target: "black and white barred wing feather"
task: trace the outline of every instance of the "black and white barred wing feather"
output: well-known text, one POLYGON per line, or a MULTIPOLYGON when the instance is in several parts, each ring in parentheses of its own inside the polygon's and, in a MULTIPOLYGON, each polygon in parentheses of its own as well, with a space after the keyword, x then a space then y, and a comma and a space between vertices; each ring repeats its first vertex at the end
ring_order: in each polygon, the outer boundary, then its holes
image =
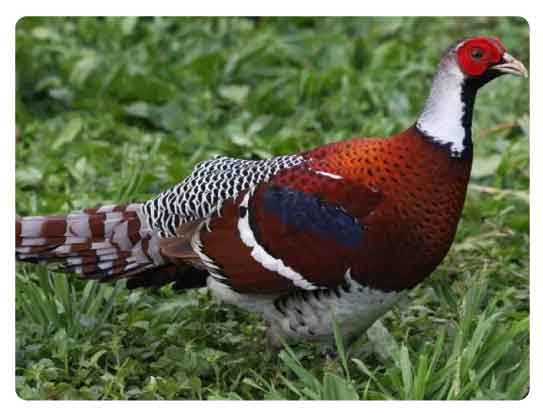
POLYGON ((242 192, 270 179, 274 175, 281 170, 295 166, 303 162, 303 158, 299 156, 282 156, 266 160, 254 161, 220 157, 198 164, 191 175, 177 185, 154 198, 143 205, 143 211, 147 218, 149 226, 158 232, 160 237, 176 237, 179 226, 190 222, 197 221, 208 218, 215 212, 219 211, 226 200, 235 198, 242 192))

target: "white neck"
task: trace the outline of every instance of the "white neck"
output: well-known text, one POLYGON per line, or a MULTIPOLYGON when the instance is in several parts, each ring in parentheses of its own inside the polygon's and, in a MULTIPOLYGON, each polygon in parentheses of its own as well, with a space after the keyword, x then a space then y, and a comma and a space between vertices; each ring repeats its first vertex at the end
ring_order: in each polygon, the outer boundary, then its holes
POLYGON ((426 101, 424 108, 416 123, 418 129, 437 143, 450 146, 451 156, 460 157, 466 148, 465 140, 466 134, 470 134, 470 118, 466 128, 462 121, 467 109, 471 114, 471 108, 466 108, 462 98, 462 88, 464 80, 464 76, 451 54, 443 59, 433 80, 430 94, 426 101))

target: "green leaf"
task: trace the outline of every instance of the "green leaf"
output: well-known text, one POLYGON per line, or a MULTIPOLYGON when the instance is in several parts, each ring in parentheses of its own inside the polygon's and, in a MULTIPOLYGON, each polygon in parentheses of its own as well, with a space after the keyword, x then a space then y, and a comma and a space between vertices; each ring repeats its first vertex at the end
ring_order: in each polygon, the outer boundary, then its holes
POLYGON ((401 372, 402 376, 403 388, 404 396, 406 399, 411 397, 411 393, 413 384, 413 376, 411 363, 408 350, 406 346, 402 344, 399 355, 399 365, 401 372))
POLYGON ((219 95, 224 98, 229 100, 239 105, 243 104, 246 100, 248 96, 249 92, 249 87, 246 85, 226 85, 228 86, 223 86, 219 88, 219 95))
POLYGON ((480 158, 474 164, 472 168, 472 174, 471 174, 473 178, 481 178, 494 175, 495 174, 502 159, 502 155, 491 155, 491 156, 480 158))
POLYGON ((83 122, 81 118, 74 118, 68 122, 68 123, 63 129, 56 140, 54 142, 52 146, 52 150, 56 150, 64 145, 71 142, 76 138, 83 128, 83 122))
POLYGON ((43 178, 43 174, 42 170, 36 167, 28 166, 22 167, 17 168, 16 173, 16 177, 17 185, 24 186, 33 186, 37 185, 41 182, 43 178))
POLYGON ((125 113, 130 116, 142 118, 146 119, 150 119, 153 115, 154 107, 145 102, 135 102, 125 107, 125 113))
POLYGON ((358 400, 359 398, 357 393, 349 381, 343 378, 333 374, 325 373, 323 381, 323 400, 358 400))
POLYGON ((101 63, 100 57, 93 51, 86 51, 74 66, 71 73, 70 80, 72 82, 78 86, 83 86, 89 76, 98 68, 101 63))

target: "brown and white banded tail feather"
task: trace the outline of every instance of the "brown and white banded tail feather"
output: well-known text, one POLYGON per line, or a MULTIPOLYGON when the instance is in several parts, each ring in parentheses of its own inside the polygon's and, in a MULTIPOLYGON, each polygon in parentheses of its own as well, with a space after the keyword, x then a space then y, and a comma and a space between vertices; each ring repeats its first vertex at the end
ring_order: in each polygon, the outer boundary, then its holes
POLYGON ((158 236, 149 228, 146 220, 142 219, 141 204, 131 204, 127 205, 112 205, 87 209, 62 216, 30 216, 16 219, 16 258, 21 261, 44 263, 53 263, 58 270, 79 274, 82 278, 106 280, 131 277, 155 269, 171 266, 170 262, 161 255, 158 236))

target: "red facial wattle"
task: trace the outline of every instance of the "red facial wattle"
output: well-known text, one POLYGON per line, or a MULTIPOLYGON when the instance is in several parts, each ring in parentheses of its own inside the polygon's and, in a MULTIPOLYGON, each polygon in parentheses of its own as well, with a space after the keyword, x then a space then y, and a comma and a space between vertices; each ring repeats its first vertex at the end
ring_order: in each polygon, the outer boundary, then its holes
POLYGON ((488 69, 490 65, 497 64, 501 59, 505 52, 505 48, 499 39, 487 37, 477 37, 469 40, 462 44, 457 51, 458 61, 461 68, 468 76, 480 76, 488 69))

